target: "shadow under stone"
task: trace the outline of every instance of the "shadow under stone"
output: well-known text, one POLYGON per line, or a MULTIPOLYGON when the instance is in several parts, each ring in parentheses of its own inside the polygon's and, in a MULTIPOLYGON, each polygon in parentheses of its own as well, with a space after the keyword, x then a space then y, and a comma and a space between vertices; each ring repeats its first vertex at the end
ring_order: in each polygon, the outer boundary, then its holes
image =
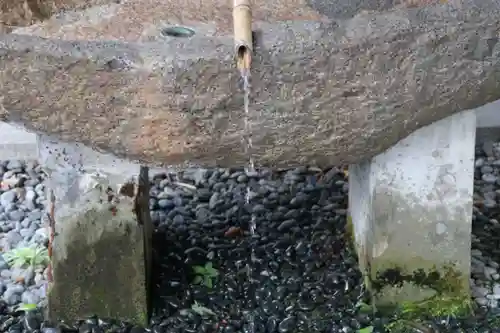
POLYGON ((183 191, 164 181, 157 187, 157 191, 168 192, 170 196, 159 193, 160 199, 153 199, 153 208, 163 211, 164 221, 156 221, 157 227, 153 240, 156 255, 153 272, 155 289, 154 312, 169 330, 189 329, 195 332, 273 332, 279 328, 279 332, 322 332, 329 329, 362 326, 356 316, 356 305, 362 293, 355 255, 346 244, 345 227, 347 200, 344 174, 333 169, 326 175, 302 169, 280 175, 272 174, 248 177, 242 171, 223 172, 215 171, 207 173, 195 192, 183 191), (208 263, 216 272, 209 283, 203 269, 208 263), (247 184, 254 193, 250 206, 244 202, 247 184), (252 213, 256 219, 256 234, 252 235, 248 230, 252 213))

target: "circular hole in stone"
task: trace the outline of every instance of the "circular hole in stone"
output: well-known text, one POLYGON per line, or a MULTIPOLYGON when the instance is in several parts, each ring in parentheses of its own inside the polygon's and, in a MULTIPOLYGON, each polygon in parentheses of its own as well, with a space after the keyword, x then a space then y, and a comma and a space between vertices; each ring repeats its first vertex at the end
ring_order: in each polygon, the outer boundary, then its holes
POLYGON ((165 36, 174 37, 190 37, 194 35, 196 31, 186 27, 177 26, 173 27, 164 28, 161 33, 165 36))

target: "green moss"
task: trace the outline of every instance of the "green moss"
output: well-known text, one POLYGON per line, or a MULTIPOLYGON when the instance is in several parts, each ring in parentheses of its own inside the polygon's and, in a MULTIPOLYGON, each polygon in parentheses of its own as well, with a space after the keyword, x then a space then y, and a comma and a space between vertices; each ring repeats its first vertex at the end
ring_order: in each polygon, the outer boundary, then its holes
MULTIPOLYGON (((419 269, 411 273, 406 269, 399 268, 394 264, 387 264, 383 267, 391 267, 377 273, 371 282, 374 294, 374 301, 377 306, 377 310, 385 313, 389 313, 393 315, 394 320, 386 326, 387 331, 396 333, 422 329, 426 319, 440 317, 459 317, 470 314, 473 310, 473 303, 468 292, 468 286, 464 284, 464 277, 451 263, 439 269, 435 267, 426 270, 419 269), (417 295, 432 295, 422 300, 408 301, 403 299, 418 299, 417 295), (407 293, 402 290, 413 290, 416 294, 407 293)), ((376 270, 372 272, 372 276, 376 270)))
MULTIPOLYGON (((469 277, 461 273, 461 267, 454 263, 444 263, 440 265, 428 260, 419 257, 407 258, 398 258, 396 254, 385 254, 371 260, 369 272, 370 284, 378 307, 383 306, 387 306, 391 307, 395 304, 400 304, 408 300, 419 302, 430 298, 438 294, 453 297, 469 296, 469 277)), ((393 252, 388 250, 384 252, 393 252)))
POLYGON ((447 296, 439 294, 425 301, 419 302, 406 302, 401 305, 396 313, 394 320, 385 326, 386 330, 391 333, 395 333, 412 331, 416 330, 425 331, 425 323, 428 318, 446 318, 451 317, 456 318, 468 315, 473 311, 473 302, 469 296, 447 296))
POLYGON ((145 282, 142 236, 138 230, 133 230, 135 222, 134 217, 129 213, 113 215, 109 211, 106 206, 99 206, 94 209, 88 209, 81 214, 65 221, 67 228, 63 246, 59 245, 53 264, 54 278, 55 283, 52 287, 49 297, 49 307, 53 317, 71 321, 92 315, 123 320, 140 325, 148 325, 147 293, 145 282), (127 295, 127 299, 123 301, 123 295, 127 295))
MULTIPOLYGON (((135 322, 140 323, 146 327, 149 321, 149 316, 147 312, 145 311, 138 311, 137 314, 135 322)), ((140 304, 138 304, 135 306, 140 306, 140 304)))
MULTIPOLYGON (((394 264, 386 264, 384 270, 378 269, 382 266, 372 266, 372 285, 377 293, 386 285, 401 287, 404 282, 412 283, 420 287, 429 288, 434 290, 439 293, 456 294, 460 294, 467 288, 466 279, 462 274, 457 271, 452 263, 438 269, 435 264, 429 269, 420 268, 412 272, 408 272, 408 268, 401 268, 394 264)), ((412 267, 422 267, 422 265, 416 265, 412 267)))
POLYGON ((346 244, 353 250, 356 252, 356 244, 354 228, 352 220, 352 218, 349 214, 346 219, 345 229, 345 233, 344 234, 346 244))

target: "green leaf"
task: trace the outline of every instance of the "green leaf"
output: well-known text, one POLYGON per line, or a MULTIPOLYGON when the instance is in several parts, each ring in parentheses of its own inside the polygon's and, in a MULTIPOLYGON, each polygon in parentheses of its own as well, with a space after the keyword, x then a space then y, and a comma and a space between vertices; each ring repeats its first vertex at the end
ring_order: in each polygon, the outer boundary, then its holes
POLYGON ((24 258, 13 258, 10 263, 12 267, 22 267, 26 265, 27 264, 24 258))
POLYGON ((213 289, 213 283, 211 278, 209 277, 205 277, 204 282, 204 283, 206 287, 211 289, 212 287, 213 289))
POLYGON ((214 268, 212 262, 207 262, 205 265, 205 275, 207 275, 211 277, 217 277, 219 274, 218 270, 214 268))
POLYGON ((194 266, 192 267, 195 273, 197 274, 204 275, 206 274, 206 270, 205 267, 201 266, 194 266))
POLYGON ((368 304, 363 302, 360 302, 356 305, 359 307, 359 311, 362 313, 367 314, 372 312, 373 311, 373 307, 368 304))
POLYGON ((195 276, 195 277, 193 281, 193 284, 201 284, 203 280, 203 277, 199 275, 195 276))
POLYGON ((218 270, 214 269, 215 268, 211 268, 206 271, 206 275, 207 275, 211 277, 217 277, 219 274, 218 270))
POLYGON ((369 326, 358 330, 358 333, 372 333, 374 329, 374 327, 373 326, 369 326))
POLYGON ((17 307, 17 311, 26 311, 24 312, 32 311, 37 309, 37 305, 35 304, 21 304, 17 307))
POLYGON ((23 267, 29 265, 33 266, 38 265, 45 263, 49 261, 48 252, 43 246, 31 246, 27 247, 14 249, 4 254, 4 258, 10 266, 23 267))
POLYGON ((40 247, 39 247, 35 249, 34 255, 32 258, 32 265, 38 265, 43 264, 49 261, 48 250, 44 248, 40 247))
POLYGON ((201 316, 206 316, 206 315, 210 316, 214 316, 216 315, 215 312, 214 312, 208 308, 205 307, 201 305, 195 301, 191 308, 193 311, 201 316))

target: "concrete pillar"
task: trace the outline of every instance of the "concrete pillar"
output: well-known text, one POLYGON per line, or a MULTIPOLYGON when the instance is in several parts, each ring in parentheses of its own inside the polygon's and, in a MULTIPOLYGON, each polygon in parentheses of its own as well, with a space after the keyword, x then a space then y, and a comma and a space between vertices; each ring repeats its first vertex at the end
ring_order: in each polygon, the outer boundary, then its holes
POLYGON ((14 159, 23 160, 32 160, 38 158, 38 143, 36 134, 27 132, 22 128, 8 123, 0 122, 0 160, 10 160, 14 159))
POLYGON ((39 161, 48 174, 47 186, 48 190, 49 250, 50 261, 48 295, 48 314, 50 319, 71 321, 96 314, 100 317, 120 319, 142 325, 146 325, 149 318, 149 292, 152 227, 149 214, 149 181, 147 168, 121 161, 111 156, 101 154, 76 144, 64 144, 39 136, 39 161))
POLYGON ((493 102, 489 103, 475 109, 476 114, 477 118, 477 128, 496 128, 500 127, 500 100, 498 100, 493 102))
POLYGON ((473 111, 466 111, 434 123, 415 132, 385 152, 366 162, 350 166, 349 179, 350 187, 349 198, 350 214, 354 232, 355 244, 360 260, 361 269, 365 272, 376 303, 380 305, 396 304, 405 301, 420 301, 438 294, 461 297, 468 295, 469 291, 474 155, 476 116, 473 111))
POLYGON ((18 159, 27 160, 38 160, 48 175, 47 187, 49 191, 49 201, 47 205, 50 237, 49 253, 51 258, 49 273, 50 284, 48 288, 48 314, 51 319, 73 320, 95 314, 101 317, 122 319, 140 324, 146 324, 149 312, 149 302, 152 229, 149 210, 149 186, 148 169, 107 154, 102 154, 79 144, 67 144, 28 132, 21 127, 0 122, 0 160, 18 159))

